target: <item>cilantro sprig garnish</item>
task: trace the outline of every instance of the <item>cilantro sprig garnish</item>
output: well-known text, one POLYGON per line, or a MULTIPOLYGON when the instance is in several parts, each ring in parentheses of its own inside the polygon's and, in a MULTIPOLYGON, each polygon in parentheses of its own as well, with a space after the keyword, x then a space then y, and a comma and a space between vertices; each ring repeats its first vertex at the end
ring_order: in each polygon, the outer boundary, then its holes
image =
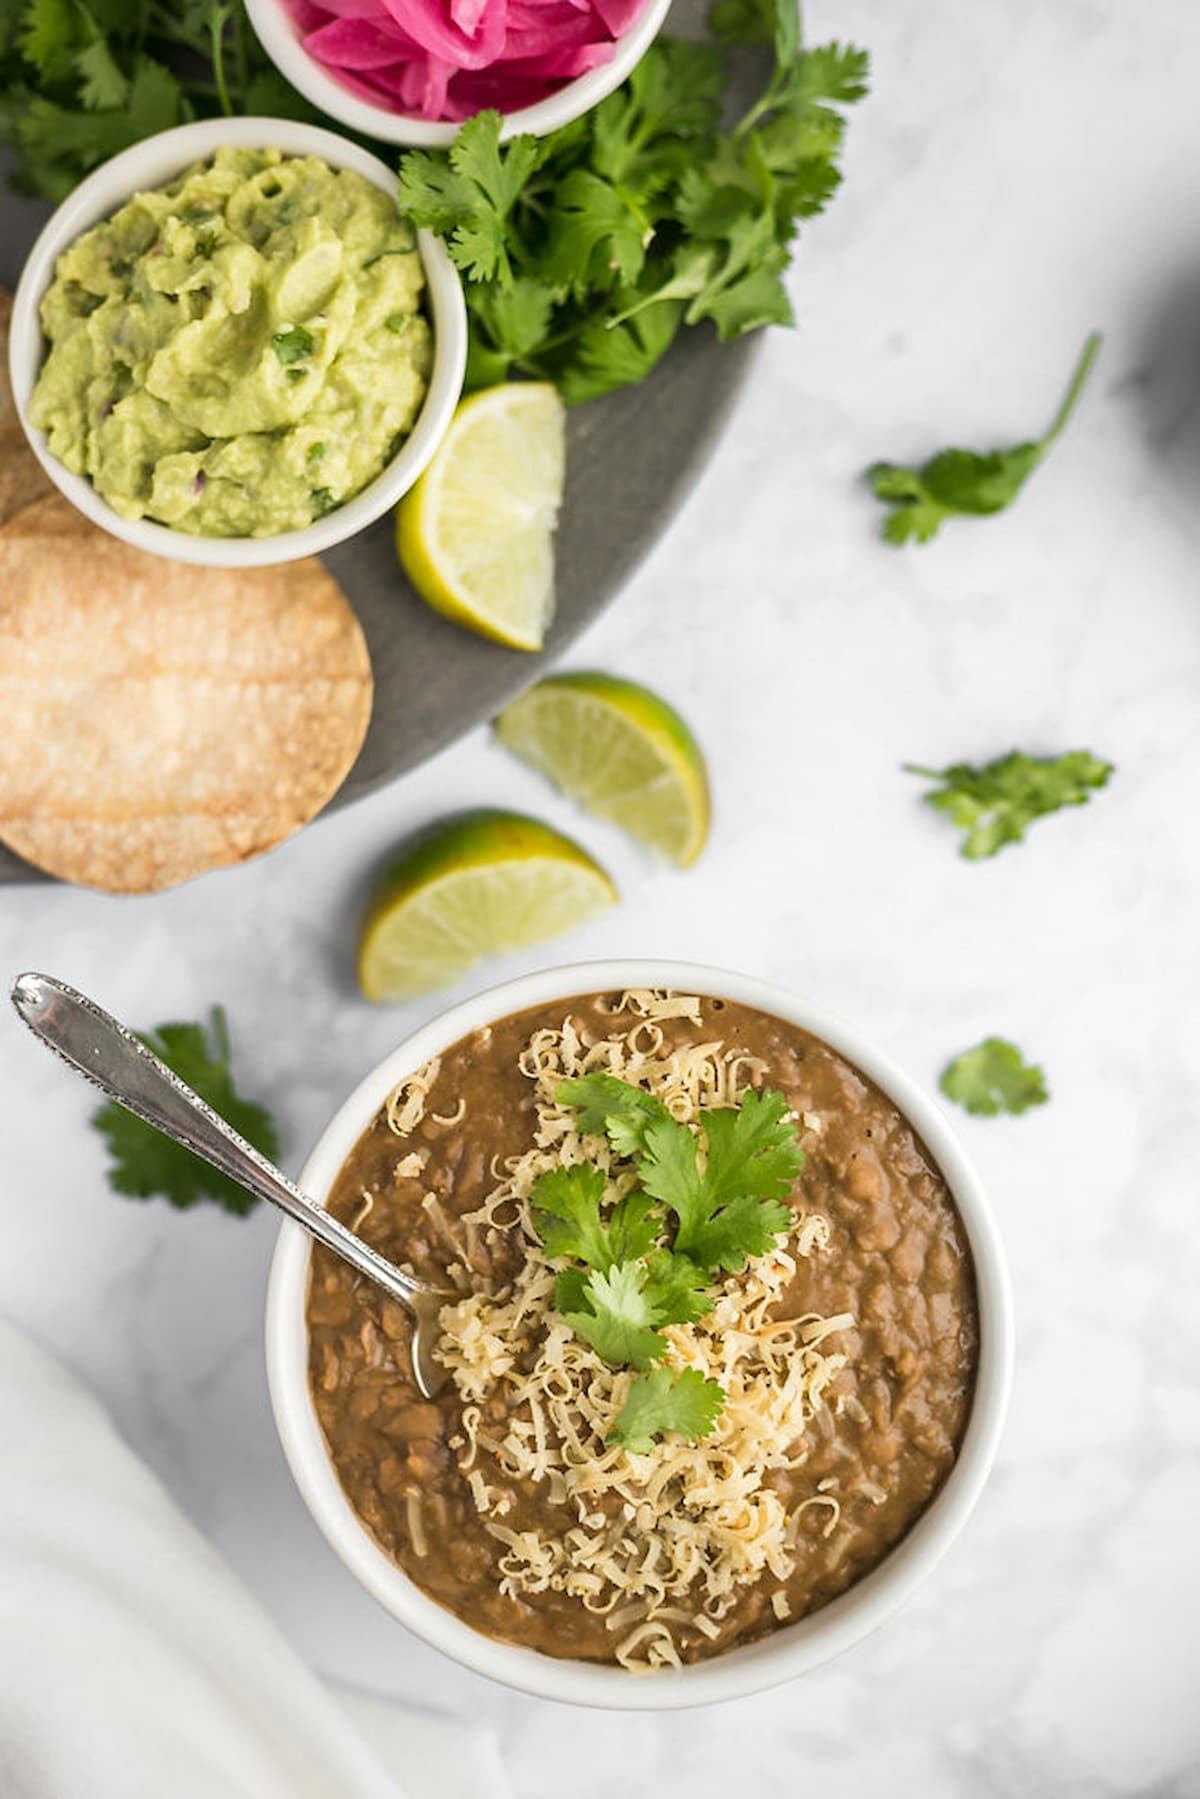
POLYGON ((415 222, 441 234, 464 278, 473 331, 468 385, 488 385, 520 373, 554 381, 570 404, 643 380, 682 328, 710 320, 724 341, 793 316, 782 278, 800 222, 822 211, 838 185, 846 108, 866 92, 867 57, 843 45, 802 48, 795 0, 719 0, 711 17, 719 44, 657 39, 623 85, 585 117, 540 139, 521 136, 500 144, 501 115, 487 112, 466 122, 449 151, 408 150, 399 163, 401 206, 415 222), (733 45, 770 43, 775 63, 757 100, 727 130, 721 122, 733 45))
POLYGON ((889 508, 881 528, 885 540, 898 546, 911 540, 923 544, 935 536, 942 523, 951 516, 986 516, 1005 510, 1016 498, 1027 479, 1066 428, 1100 350, 1101 334, 1094 332, 1087 339, 1059 409, 1044 436, 987 454, 959 448, 944 449, 919 467, 879 461, 867 469, 867 478, 876 496, 889 508))
POLYGON ((1020 1050, 1012 1042, 993 1036, 955 1057, 944 1069, 939 1084, 943 1094, 975 1116, 996 1116, 1003 1113, 1018 1115, 1049 1100, 1049 1095, 1044 1070, 1026 1062, 1020 1050))
POLYGON ((581 1133, 606 1136, 615 1161, 631 1163, 634 1183, 609 1200, 617 1174, 588 1163, 558 1167, 539 1177, 530 1195, 533 1225, 549 1261, 568 1261, 556 1280, 555 1305, 570 1328, 611 1365, 637 1370, 611 1439, 642 1453, 662 1431, 676 1431, 694 1441, 711 1433, 725 1399, 721 1386, 694 1371, 659 1368, 669 1349, 663 1326, 700 1321, 712 1308, 720 1272, 741 1270, 750 1258, 767 1254, 793 1221, 785 1200, 804 1162, 785 1097, 771 1089, 747 1092, 736 1108, 701 1109, 695 1131, 674 1119, 657 1098, 611 1075, 595 1074, 560 1082, 555 1097, 576 1110, 581 1133))
MULTIPOLYGON (((134 1198, 165 1197, 171 1205, 183 1209, 209 1199, 235 1215, 246 1215, 258 1202, 256 1198, 204 1160, 119 1105, 107 1103, 93 1115, 92 1123, 106 1139, 111 1158, 107 1178, 115 1192, 134 1198)), ((213 1007, 208 1033, 201 1023, 170 1023, 140 1037, 149 1049, 256 1148, 272 1160, 278 1155, 278 1136, 272 1116, 261 1105, 241 1098, 233 1085, 230 1041, 224 1009, 213 1007)))
POLYGON ((633 1453, 648 1453, 664 1431, 673 1431, 694 1443, 711 1434, 724 1404, 725 1396, 719 1383, 705 1377, 696 1369, 688 1368, 674 1373, 664 1369, 656 1369, 635 1380, 612 1434, 613 1439, 633 1453))
POLYGON ((1014 750, 983 765, 955 764, 939 769, 905 763, 905 771, 937 784, 923 796, 927 804, 948 816, 963 832, 960 854, 970 860, 989 858, 1008 844, 1021 842, 1030 823, 1065 807, 1085 805, 1108 781, 1114 766, 1087 751, 1069 751, 1055 757, 1036 757, 1014 750))

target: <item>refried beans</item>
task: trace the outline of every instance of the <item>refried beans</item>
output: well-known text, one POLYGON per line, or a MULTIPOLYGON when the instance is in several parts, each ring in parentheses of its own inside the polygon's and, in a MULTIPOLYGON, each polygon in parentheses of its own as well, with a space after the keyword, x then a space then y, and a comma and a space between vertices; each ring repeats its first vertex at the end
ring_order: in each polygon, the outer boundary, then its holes
POLYGON ((908 1121, 864 1075, 826 1044, 773 1016, 720 999, 644 992, 591 994, 507 1017, 459 1041, 395 1094, 347 1159, 330 1196, 330 1210, 385 1256, 471 1306, 505 1302, 538 1252, 512 1171, 528 1165, 556 1075, 615 1065, 616 1046, 638 1045, 644 1068, 686 1059, 729 1096, 750 1087, 775 1087, 792 1107, 805 1161, 790 1198, 798 1229, 755 1288, 755 1269, 722 1277, 725 1315, 770 1345, 777 1386, 799 1357, 815 1368, 797 1437, 762 1465, 713 1451, 671 1531, 652 1513, 656 1490, 684 1492, 655 1480, 656 1460, 593 1444, 611 1470, 585 1499, 570 1486, 588 1432, 562 1420, 558 1458, 542 1444, 548 1425, 513 1385, 549 1327, 526 1320, 510 1372, 468 1379, 446 1349, 454 1377, 432 1403, 414 1385, 404 1309, 326 1250, 315 1247, 307 1306, 313 1403, 348 1500, 383 1550, 429 1595, 486 1635, 551 1655, 649 1669, 719 1654, 818 1610, 877 1565, 925 1511, 952 1468, 969 1415, 979 1342, 971 1251, 946 1183, 908 1121), (684 1534, 702 1504, 708 1535, 684 1534))

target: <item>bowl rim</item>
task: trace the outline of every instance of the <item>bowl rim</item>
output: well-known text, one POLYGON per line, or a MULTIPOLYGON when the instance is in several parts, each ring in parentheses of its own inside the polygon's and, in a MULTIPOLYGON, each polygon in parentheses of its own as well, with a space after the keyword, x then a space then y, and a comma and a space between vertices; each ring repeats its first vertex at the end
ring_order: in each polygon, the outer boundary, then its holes
MULTIPOLYGON (((351 92, 305 50, 281 0, 246 0, 246 10, 256 36, 276 68, 305 98, 345 126, 385 142, 417 147, 444 147, 453 142, 461 122, 429 120, 376 105, 351 92)), ((566 82, 546 99, 502 115, 501 140, 523 133, 544 135, 582 116, 621 84, 645 53, 666 19, 672 0, 647 0, 633 24, 615 42, 613 56, 605 63, 566 82)))
POLYGON ((538 1697, 604 1709, 671 1710, 747 1696, 793 1678, 844 1652, 892 1615, 941 1560, 973 1510, 994 1460, 1007 1408, 1013 1365, 1012 1300, 1004 1248, 981 1184, 937 1102, 851 1026, 770 983, 717 967, 658 959, 598 961, 554 967, 502 983, 453 1006, 414 1031, 361 1080, 321 1133, 301 1172, 300 1185, 322 1205, 349 1152, 400 1078, 472 1030, 514 1012, 596 991, 651 985, 729 999, 772 1014, 821 1038, 870 1077, 910 1120, 946 1179, 966 1230, 974 1261, 980 1324, 979 1360, 971 1413, 957 1461, 930 1507, 879 1566, 820 1611, 762 1640, 707 1661, 642 1679, 616 1667, 560 1660, 486 1637, 426 1596, 378 1547, 353 1510, 337 1479, 309 1396, 304 1310, 311 1242, 300 1226, 285 1220, 279 1232, 268 1281, 265 1328, 267 1375, 272 1406, 286 1460, 315 1522, 348 1569, 383 1607, 426 1642, 473 1671, 538 1697))
POLYGON ((286 155, 317 155, 334 167, 354 170, 383 191, 396 194, 397 177, 383 162, 334 131, 290 120, 256 116, 202 120, 153 135, 101 164, 54 210, 27 257, 13 300, 9 354, 11 384, 19 420, 34 453, 56 488, 85 516, 113 536, 150 553, 188 564, 213 567, 253 567, 279 564, 324 551, 362 531, 406 493, 429 462, 450 423, 464 383, 467 351, 467 321, 460 277, 440 240, 424 230, 417 232, 417 246, 425 272, 434 336, 434 357, 429 386, 412 431, 379 476, 356 496, 308 527, 261 538, 195 536, 147 519, 126 520, 114 511, 86 478, 71 472, 49 452, 44 434, 30 423, 27 409, 45 353, 38 311, 60 253, 137 192, 163 185, 190 163, 212 155, 221 145, 279 149, 286 155))

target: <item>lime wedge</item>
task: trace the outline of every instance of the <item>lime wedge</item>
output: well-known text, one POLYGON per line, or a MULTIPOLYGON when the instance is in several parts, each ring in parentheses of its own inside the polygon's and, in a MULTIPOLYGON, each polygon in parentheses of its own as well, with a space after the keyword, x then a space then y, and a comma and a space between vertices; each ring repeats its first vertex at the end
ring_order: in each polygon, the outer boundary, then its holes
POLYGON ((617 901, 616 889, 604 870, 575 842, 533 818, 500 810, 480 809, 457 814, 428 827, 404 844, 378 880, 363 921, 358 944, 358 974, 363 993, 373 1001, 396 1001, 452 983, 482 957, 532 944, 566 931, 617 901))
POLYGON ((483 391, 463 401, 428 469, 401 502, 397 512, 396 541, 401 564, 423 599, 435 610, 477 632, 514 648, 539 650, 554 609, 554 533, 563 490, 565 462, 565 410, 551 383, 509 383, 483 391))
POLYGON ((502 712, 494 725, 500 743, 544 774, 585 809, 612 822, 682 867, 695 861, 706 842, 710 818, 709 785, 704 757, 683 719, 665 700, 637 683, 593 672, 557 675, 541 681, 502 712))

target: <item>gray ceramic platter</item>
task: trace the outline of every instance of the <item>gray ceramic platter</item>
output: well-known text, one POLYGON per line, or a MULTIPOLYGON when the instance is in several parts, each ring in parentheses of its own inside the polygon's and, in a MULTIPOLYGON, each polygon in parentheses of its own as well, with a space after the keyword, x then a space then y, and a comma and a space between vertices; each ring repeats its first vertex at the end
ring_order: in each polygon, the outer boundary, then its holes
MULTIPOLYGON (((368 639, 376 684, 372 721, 359 758, 332 805, 342 805, 374 791, 417 765, 488 717, 558 659, 615 595, 665 528, 712 453, 750 369, 761 334, 723 346, 707 326, 683 332, 655 372, 642 384, 574 409, 569 416, 566 490, 557 543, 557 612, 544 650, 536 655, 506 649, 476 637, 427 610, 397 566, 389 518, 331 552, 325 560, 354 605, 368 639)), ((11 290, 49 207, 14 196, 5 186, 0 189, 0 281, 11 290)), ((0 883, 44 878, 0 845, 0 883)))

